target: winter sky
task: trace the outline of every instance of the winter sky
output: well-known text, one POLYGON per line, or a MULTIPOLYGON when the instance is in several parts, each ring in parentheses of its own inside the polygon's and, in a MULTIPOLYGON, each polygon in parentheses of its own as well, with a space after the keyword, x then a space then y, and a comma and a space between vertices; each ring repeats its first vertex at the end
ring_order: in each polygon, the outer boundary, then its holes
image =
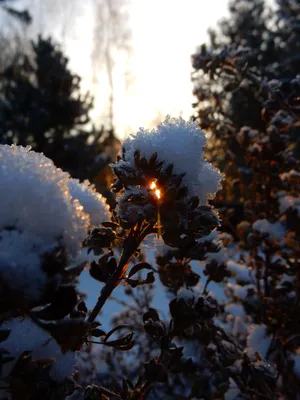
MULTIPOLYGON (((137 130, 141 126, 148 128, 154 126, 167 115, 189 117, 192 113, 192 85, 190 81, 190 57, 198 46, 207 40, 207 29, 216 26, 218 20, 227 15, 228 0, 127 0, 128 6, 129 26, 132 33, 132 54, 129 61, 121 58, 118 62, 114 77, 115 89, 115 123, 118 135, 122 137, 137 130), (123 75, 125 62, 129 71, 130 81, 129 86, 125 87, 123 75)), ((76 12, 74 7, 78 0, 64 0, 58 3, 54 0, 47 0, 47 4, 60 4, 64 30, 57 31, 58 40, 64 34, 64 48, 70 59, 70 67, 83 78, 82 84, 84 89, 91 90, 95 96, 95 109, 93 113, 93 118, 100 121, 105 107, 103 94, 106 86, 99 70, 99 85, 94 85, 92 81, 91 60, 93 37, 93 26, 95 19, 94 10, 92 6, 96 0, 80 2, 76 12)), ((39 23, 38 30, 49 32, 55 35, 53 21, 49 30, 46 26, 49 19, 47 12, 42 10, 40 5, 40 14, 36 19, 39 23)), ((41 0, 34 0, 37 4, 41 4, 41 0)))
POLYGON ((149 127, 156 123, 168 114, 189 118, 192 112, 191 104, 193 100, 192 93, 192 85, 190 81, 190 57, 197 46, 206 40, 208 27, 215 25, 218 20, 227 14, 227 0, 132 0, 130 10, 130 24, 132 31, 133 48, 132 65, 133 82, 128 92, 122 92, 121 87, 117 98, 116 107, 116 120, 119 136, 124 135, 136 130, 141 126, 149 127))

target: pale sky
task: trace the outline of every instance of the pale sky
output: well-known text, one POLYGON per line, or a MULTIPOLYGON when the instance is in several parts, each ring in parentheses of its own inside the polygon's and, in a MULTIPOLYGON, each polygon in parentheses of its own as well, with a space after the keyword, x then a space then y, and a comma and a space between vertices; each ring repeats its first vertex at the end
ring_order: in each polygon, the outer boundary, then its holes
MULTIPOLYGON (((227 8, 228 0, 128 0, 129 25, 132 31, 132 44, 133 52, 130 62, 130 73, 133 79, 129 89, 125 88, 123 76, 125 59, 120 59, 118 65, 121 73, 116 72, 115 77, 116 92, 115 101, 115 121, 117 133, 121 138, 134 132, 141 126, 148 128, 156 124, 168 114, 175 116, 181 115, 185 118, 189 118, 192 113, 192 85, 190 81, 190 56, 195 51, 196 47, 207 40, 207 28, 216 26, 217 21, 228 14, 227 8)), ((93 36, 93 12, 88 0, 82 5, 75 19, 70 16, 72 9, 62 7, 62 17, 68 23, 68 16, 72 24, 72 34, 66 33, 65 50, 70 59, 70 68, 82 77, 82 88, 94 91, 95 99, 95 109, 92 115, 95 120, 101 120, 101 114, 105 105, 104 100, 105 83, 100 77, 98 86, 92 85, 91 56, 93 36)), ((71 5, 74 0, 61 0, 60 4, 71 5)), ((45 25, 48 15, 44 15, 45 20, 40 23, 40 27, 45 25)))

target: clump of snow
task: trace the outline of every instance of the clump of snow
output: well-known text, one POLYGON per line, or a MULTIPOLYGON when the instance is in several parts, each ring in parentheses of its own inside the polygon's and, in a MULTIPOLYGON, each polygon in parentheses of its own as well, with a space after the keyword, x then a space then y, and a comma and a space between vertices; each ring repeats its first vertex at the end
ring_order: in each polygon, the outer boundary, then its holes
POLYGON ((223 245, 222 239, 222 235, 219 231, 215 230, 214 230, 209 234, 196 240, 198 244, 199 243, 211 242, 217 245, 218 245, 218 251, 214 252, 208 252, 205 254, 205 258, 208 262, 211 261, 215 261, 219 264, 222 264, 227 262, 228 260, 228 256, 226 248, 223 245))
POLYGON ((120 159, 119 163, 124 163, 134 167, 134 154, 136 150, 139 150, 142 157, 148 159, 155 153, 157 153, 159 161, 165 161, 165 168, 168 164, 172 163, 174 167, 173 171, 177 174, 184 173, 183 183, 189 188, 189 195, 197 195, 203 205, 207 200, 213 198, 215 194, 221 187, 220 181, 223 178, 219 171, 204 159, 204 147, 206 143, 206 139, 205 135, 199 128, 196 122, 187 122, 181 118, 177 119, 168 116, 157 128, 150 131, 142 128, 133 137, 133 135, 124 141, 123 146, 126 150, 125 161, 120 159))
POLYGON ((63 246, 68 259, 76 258, 81 248, 82 243, 86 236, 90 221, 89 216, 85 213, 79 201, 71 197, 68 187, 69 175, 60 169, 56 168, 52 161, 41 154, 31 151, 29 147, 0 145, 0 173, 1 195, 0 220, 0 275, 5 281, 9 288, 23 290, 25 298, 36 299, 48 280, 41 266, 41 256, 52 251, 58 246, 63 246))
POLYGON ((197 239, 197 243, 201 243, 210 242, 216 240, 218 240, 220 234, 221 233, 216 230, 214 230, 210 232, 211 233, 207 235, 197 239))
POLYGON ((257 352, 264 358, 266 358, 272 339, 271 338, 267 333, 267 329, 265 325, 261 325, 251 324, 249 328, 249 334, 247 340, 247 347, 248 353, 249 355, 253 355, 257 352))
POLYGON ((295 208, 300 216, 300 198, 297 198, 293 196, 287 195, 279 198, 279 201, 280 213, 284 213, 285 212, 290 208, 295 208))
POLYGON ((219 251, 215 252, 207 252, 205 256, 205 259, 208 261, 215 261, 219 264, 223 264, 227 262, 228 260, 228 256, 225 248, 224 247, 220 247, 219 251))
POLYGON ((226 317, 226 321, 230 324, 227 330, 230 334, 236 335, 241 334, 245 335, 248 331, 248 325, 246 322, 246 317, 244 307, 240 304, 236 303, 232 303, 227 305, 226 305, 224 309, 228 314, 226 317))
POLYGON ((2 230, 4 231, 0 231, 0 271, 1 277, 8 285, 11 290, 21 290, 27 299, 39 299, 42 294, 47 278, 44 272, 40 269, 41 257, 49 250, 49 246, 40 237, 24 232, 2 230))
POLYGON ((76 256, 85 237, 89 222, 88 216, 83 212, 83 208, 78 201, 72 199, 68 189, 69 175, 56 167, 53 162, 42 154, 31 151, 29 147, 0 145, 0 171, 1 193, 0 224, 0 231, 10 226, 19 231, 37 236, 51 247, 57 244, 57 239, 61 238, 66 250, 72 255, 76 256))
POLYGON ((71 195, 73 199, 77 199, 83 207, 85 213, 87 213, 90 217, 90 221, 92 225, 98 225, 105 221, 109 221, 111 218, 111 214, 109 211, 109 207, 106 203, 105 198, 101 194, 97 192, 94 185, 93 185, 87 180, 81 183, 78 179, 70 179, 68 182, 68 187, 71 195))
POLYGON ((227 262, 227 266, 228 270, 234 273, 236 277, 237 281, 242 282, 249 283, 252 281, 251 276, 251 271, 249 270, 247 265, 243 264, 241 264, 232 260, 230 260, 227 262))
POLYGON ((193 305, 193 304, 195 300, 195 293, 190 289, 185 288, 181 288, 177 293, 177 299, 179 300, 181 299, 185 301, 187 305, 193 305))
POLYGON ((33 322, 28 318, 23 319, 19 318, 14 318, 1 326, 2 329, 11 330, 10 334, 5 341, 1 342, 1 348, 9 352, 9 356, 15 357, 14 360, 4 365, 2 371, 2 378, 9 374, 18 358, 26 351, 32 351, 31 356, 33 359, 44 358, 53 358, 54 360, 50 370, 50 377, 57 382, 63 382, 68 377, 72 375, 74 366, 74 353, 70 351, 63 354, 60 347, 52 337, 48 333, 33 322))
POLYGON ((236 303, 232 303, 225 306, 225 311, 236 317, 240 317, 245 315, 244 307, 240 304, 236 303))
MULTIPOLYGON (((249 297, 249 293, 256 293, 256 286, 253 284, 241 285, 228 282, 226 286, 228 290, 232 291, 233 295, 238 297, 243 301, 250 299, 249 297)), ((255 299, 251 294, 251 299, 255 300, 255 299)))
POLYGON ((263 234, 265 233, 270 235, 274 237, 277 240, 281 240, 284 238, 286 231, 285 233, 285 228, 282 222, 281 221, 277 221, 274 223, 272 223, 265 219, 262 219, 258 220, 252 225, 253 229, 263 234))

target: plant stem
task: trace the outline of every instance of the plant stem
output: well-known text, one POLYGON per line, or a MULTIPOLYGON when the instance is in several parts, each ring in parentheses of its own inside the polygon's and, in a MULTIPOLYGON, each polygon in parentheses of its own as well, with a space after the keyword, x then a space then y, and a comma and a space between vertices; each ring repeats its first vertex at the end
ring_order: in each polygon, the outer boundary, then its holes
POLYGON ((140 244, 147 235, 151 233, 153 229, 152 225, 149 224, 141 233, 139 229, 132 228, 129 235, 124 242, 123 249, 119 263, 114 272, 108 280, 105 285, 102 289, 98 298, 97 302, 88 319, 88 322, 93 322, 96 318, 100 312, 102 308, 108 299, 111 295, 113 291, 124 277, 126 273, 130 260, 132 256, 138 248, 140 244))

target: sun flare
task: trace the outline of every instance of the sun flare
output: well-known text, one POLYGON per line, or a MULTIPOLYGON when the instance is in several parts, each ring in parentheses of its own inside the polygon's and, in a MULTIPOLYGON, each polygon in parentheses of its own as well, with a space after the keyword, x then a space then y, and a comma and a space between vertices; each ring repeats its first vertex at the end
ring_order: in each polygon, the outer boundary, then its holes
POLYGON ((161 197, 161 193, 160 189, 157 188, 156 181, 152 181, 150 185, 150 189, 155 190, 155 195, 157 199, 160 199, 161 197))

